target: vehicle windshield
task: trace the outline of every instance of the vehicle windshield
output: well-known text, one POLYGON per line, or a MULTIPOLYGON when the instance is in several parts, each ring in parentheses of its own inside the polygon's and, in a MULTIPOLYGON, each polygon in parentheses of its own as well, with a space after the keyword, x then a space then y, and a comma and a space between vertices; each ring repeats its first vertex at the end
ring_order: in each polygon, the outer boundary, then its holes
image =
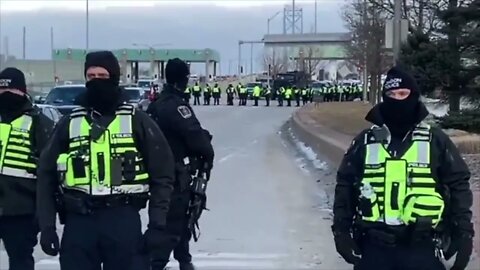
POLYGON ((248 88, 252 88, 256 86, 261 86, 261 83, 247 83, 246 86, 248 88))
POLYGON ((129 88, 125 89, 126 96, 128 97, 128 100, 137 100, 141 99, 141 93, 139 89, 127 89, 129 88))
POLYGON ((138 81, 138 87, 145 88, 149 88, 151 86, 152 82, 150 81, 138 81))
POLYGON ((87 88, 80 86, 73 86, 71 87, 57 87, 52 89, 48 94, 45 101, 45 104, 54 105, 77 105, 76 100, 77 96, 85 92, 87 88))

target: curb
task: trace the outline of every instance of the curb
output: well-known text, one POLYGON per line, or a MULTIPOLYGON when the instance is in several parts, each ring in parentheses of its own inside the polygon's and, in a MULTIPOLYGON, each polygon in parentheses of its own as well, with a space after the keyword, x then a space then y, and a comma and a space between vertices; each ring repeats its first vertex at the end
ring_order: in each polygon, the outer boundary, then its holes
MULTIPOLYGON (((293 131, 303 143, 310 147, 319 155, 326 158, 334 168, 336 170, 339 166, 344 155, 350 144, 353 137, 333 130, 318 123, 315 120, 311 119, 307 112, 313 105, 309 104, 297 110, 296 109, 291 118, 291 126, 293 131)), ((473 203, 472 210, 475 229, 474 246, 477 256, 480 255, 480 192, 473 191, 473 203)), ((475 255, 472 255, 471 264, 474 260, 475 255)))

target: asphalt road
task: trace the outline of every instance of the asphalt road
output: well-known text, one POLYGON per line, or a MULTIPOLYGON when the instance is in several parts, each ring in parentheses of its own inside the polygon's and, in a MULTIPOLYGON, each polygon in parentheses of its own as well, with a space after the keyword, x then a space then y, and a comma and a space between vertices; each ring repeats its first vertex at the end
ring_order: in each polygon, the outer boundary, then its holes
MULTIPOLYGON (((351 269, 336 254, 330 230, 331 220, 327 204, 327 194, 316 181, 320 178, 317 171, 308 170, 308 164, 302 163, 302 159, 292 144, 285 141, 280 131, 283 125, 289 118, 294 108, 263 107, 194 107, 195 111, 205 127, 213 133, 216 152, 216 161, 208 191, 208 207, 212 210, 202 215, 200 242, 192 244, 192 252, 197 269, 268 270, 327 269, 351 269)), ((58 259, 46 256, 37 248, 35 254, 38 270, 59 270, 58 259)), ((7 269, 7 258, 3 249, 0 253, 0 269, 7 269)), ((176 262, 171 262, 172 269, 176 269, 176 262)))

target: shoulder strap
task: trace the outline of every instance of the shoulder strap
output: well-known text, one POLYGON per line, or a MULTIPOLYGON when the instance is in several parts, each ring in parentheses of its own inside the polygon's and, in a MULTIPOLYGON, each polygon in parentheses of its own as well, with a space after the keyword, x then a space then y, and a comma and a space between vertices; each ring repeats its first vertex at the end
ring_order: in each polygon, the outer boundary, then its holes
POLYGON ((422 121, 422 122, 418 124, 415 128, 412 133, 412 140, 415 141, 431 141, 431 126, 428 124, 422 121))
POLYGON ((78 108, 74 108, 70 114, 70 119, 81 117, 82 117, 86 116, 88 112, 86 108, 82 107, 76 107, 78 108))
POLYGON ((116 115, 134 115, 135 111, 135 110, 134 106, 130 104, 124 103, 118 107, 116 111, 116 115))
POLYGON ((391 136, 389 130, 384 126, 381 127, 377 125, 373 125, 365 134, 365 138, 364 141, 365 145, 368 144, 378 143, 385 144, 389 144, 391 140, 391 136))

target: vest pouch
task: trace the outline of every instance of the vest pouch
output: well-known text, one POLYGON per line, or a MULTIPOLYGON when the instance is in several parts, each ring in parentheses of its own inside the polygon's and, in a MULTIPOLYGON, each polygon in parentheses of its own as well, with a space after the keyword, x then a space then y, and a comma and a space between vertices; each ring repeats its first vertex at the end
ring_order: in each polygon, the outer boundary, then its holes
POLYGON ((401 217, 402 211, 401 207, 404 203, 405 196, 406 192, 407 174, 407 160, 390 159, 385 160, 385 196, 384 200, 385 204, 385 222, 389 225, 401 225, 402 223, 401 217))
POLYGON ((61 153, 57 159, 57 169, 58 175, 61 180, 61 181, 65 181, 65 175, 67 171, 67 164, 69 156, 68 154, 64 153, 62 155, 61 153))
POLYGON ((370 186, 368 190, 369 191, 362 191, 362 195, 359 199, 358 209, 363 220, 368 221, 375 222, 379 220, 380 218, 380 211, 378 201, 376 194, 370 186))
POLYGON ((424 220, 427 218, 431 220, 432 226, 434 228, 438 225, 441 219, 444 210, 445 204, 443 198, 438 194, 417 194, 409 194, 405 199, 404 207, 403 211, 402 218, 405 224, 415 224, 418 218, 424 220))
POLYGON ((122 172, 122 159, 120 158, 112 158, 112 159, 110 162, 110 172, 111 182, 111 186, 121 186, 122 184, 123 179, 122 172))
POLYGON ((67 159, 67 168, 66 175, 65 179, 66 185, 71 187, 79 185, 86 185, 90 184, 90 171, 88 163, 82 156, 78 155, 69 155, 67 159))
POLYGON ((137 155, 136 152, 132 151, 126 151, 123 155, 123 177, 126 182, 132 182, 135 180, 136 174, 136 159, 137 155))

